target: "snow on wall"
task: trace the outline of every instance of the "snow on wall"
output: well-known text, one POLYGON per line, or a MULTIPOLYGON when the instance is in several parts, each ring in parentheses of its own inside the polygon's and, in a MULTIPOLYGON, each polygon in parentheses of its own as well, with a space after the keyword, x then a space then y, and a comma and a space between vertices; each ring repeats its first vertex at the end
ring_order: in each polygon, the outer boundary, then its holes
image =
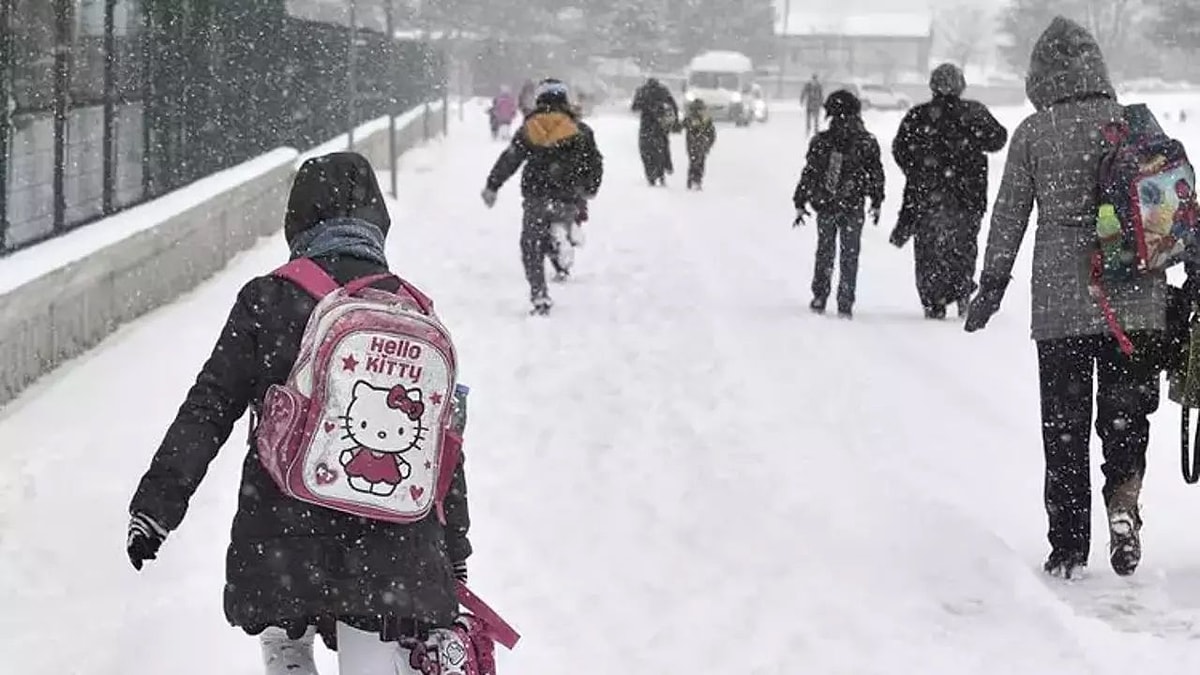
MULTIPOLYGON (((0 259, 0 401, 2 405, 42 375, 93 346, 123 324, 182 295, 224 267, 235 256, 281 228, 286 201, 301 152, 292 148, 282 148, 218 173, 152 201, 63 236, 0 259)), ((387 168, 388 126, 385 118, 371 122, 356 130, 354 149, 369 157, 377 168, 387 168)), ((424 106, 397 118, 396 148, 402 153, 442 130, 441 124, 427 123, 424 106)), ((325 153, 347 148, 344 134, 317 148, 325 153)))

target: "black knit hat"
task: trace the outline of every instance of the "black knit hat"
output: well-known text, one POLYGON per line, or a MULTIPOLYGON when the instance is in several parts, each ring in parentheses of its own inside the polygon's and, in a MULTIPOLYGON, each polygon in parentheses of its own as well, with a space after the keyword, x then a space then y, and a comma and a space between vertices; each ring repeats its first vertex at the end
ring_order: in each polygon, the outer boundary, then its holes
POLYGON ((545 78, 535 88, 535 96, 536 106, 548 108, 564 108, 570 105, 570 95, 568 86, 561 80, 554 78, 545 78))
POLYGON ((824 108, 828 117, 842 118, 855 117, 860 116, 862 108, 861 102, 857 96, 850 92, 845 90, 836 90, 825 99, 824 108))
POLYGON ((337 218, 356 218, 376 225, 386 235, 390 227, 390 221, 383 195, 369 161, 362 155, 352 152, 338 152, 310 159, 304 162, 294 179, 285 216, 284 230, 287 241, 291 243, 297 235, 326 221, 337 218))

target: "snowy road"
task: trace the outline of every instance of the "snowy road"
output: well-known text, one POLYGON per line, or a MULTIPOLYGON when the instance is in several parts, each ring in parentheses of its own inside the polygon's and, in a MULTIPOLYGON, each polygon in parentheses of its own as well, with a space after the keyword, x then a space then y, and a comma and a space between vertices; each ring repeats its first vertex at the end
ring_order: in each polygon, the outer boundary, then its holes
MULTIPOLYGON (((1106 567, 1103 535, 1093 543, 1092 578, 1063 589, 1042 579, 1041 459, 1033 345, 1027 338, 1028 291, 1017 283, 988 332, 968 337, 957 322, 925 323, 912 288, 911 253, 886 244, 902 184, 891 161, 884 224, 866 232, 856 320, 812 317, 806 310, 815 232, 791 229, 790 196, 803 159, 802 117, 779 113, 768 126, 744 130, 721 127, 704 194, 645 188, 637 162, 635 121, 620 116, 594 122, 609 171, 573 281, 553 290, 558 305, 550 320, 529 318, 517 251, 519 204, 515 180, 490 213, 475 198, 498 147, 485 139, 481 112, 446 142, 405 156, 389 249, 398 268, 433 294, 462 347, 463 380, 472 386, 469 471, 474 529, 473 584, 526 635, 517 653, 500 657, 503 673, 936 674, 1193 672, 1200 663, 1200 538, 1194 525, 1200 493, 1184 487, 1177 470, 1176 410, 1165 405, 1155 430, 1144 502, 1146 556, 1137 578, 1119 581, 1106 567)), ((224 551, 245 444, 240 426, 157 561, 138 576, 123 552, 127 499, 245 280, 281 262, 284 246, 277 238, 238 258, 227 271, 180 301, 136 322, 0 411, 0 673, 118 675, 250 675, 259 671, 256 642, 226 626, 220 609, 224 551)), ((879 115, 867 120, 886 148, 899 116, 879 115)))

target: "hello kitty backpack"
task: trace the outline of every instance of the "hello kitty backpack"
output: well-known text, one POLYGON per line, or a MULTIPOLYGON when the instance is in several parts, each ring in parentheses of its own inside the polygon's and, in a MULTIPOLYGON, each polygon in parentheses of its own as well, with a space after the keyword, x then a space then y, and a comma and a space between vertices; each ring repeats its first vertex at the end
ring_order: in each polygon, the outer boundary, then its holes
POLYGON ((373 275, 341 286, 313 261, 302 257, 280 268, 273 275, 293 282, 318 299, 302 337, 299 355, 286 382, 267 389, 254 437, 260 461, 284 493, 302 501, 359 516, 397 523, 416 523, 434 512, 444 520, 441 507, 461 454, 462 436, 450 425, 456 384, 456 354, 451 338, 434 313, 431 301, 417 289, 392 274, 373 275), (388 278, 400 286, 395 293, 371 287, 388 278))

